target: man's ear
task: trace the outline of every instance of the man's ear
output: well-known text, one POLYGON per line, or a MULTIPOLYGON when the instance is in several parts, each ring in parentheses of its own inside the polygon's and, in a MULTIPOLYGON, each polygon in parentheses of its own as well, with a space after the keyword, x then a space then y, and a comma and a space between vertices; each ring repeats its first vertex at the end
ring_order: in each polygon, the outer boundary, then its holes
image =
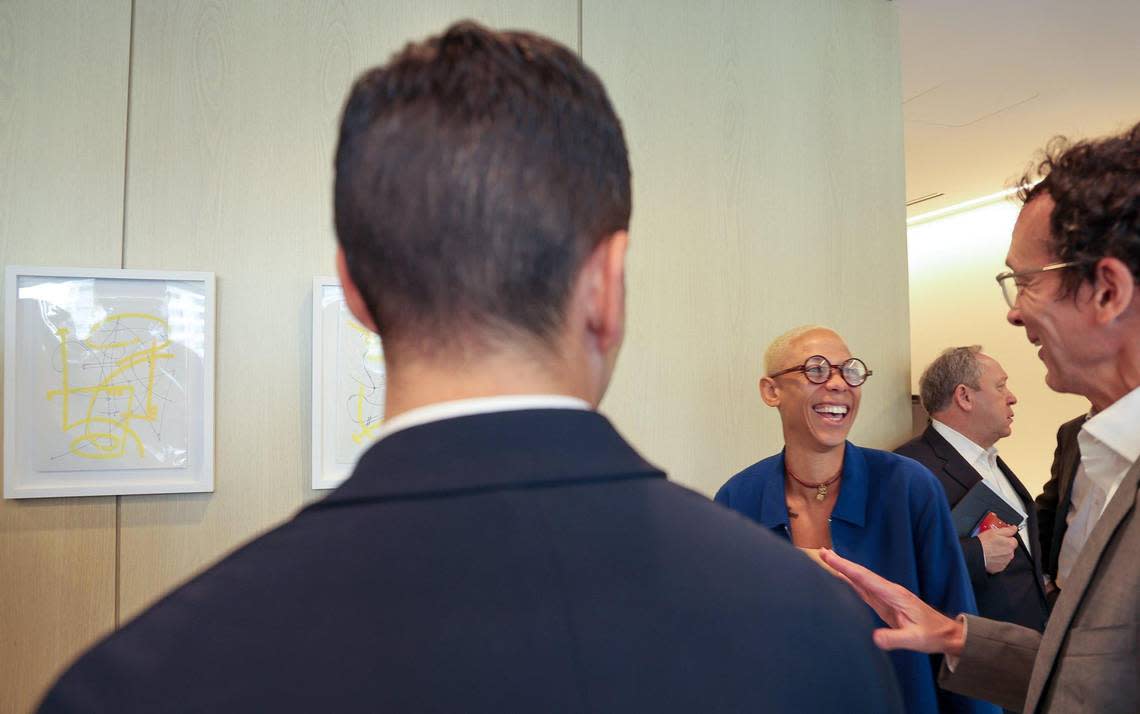
POLYGON ((587 287, 586 324, 599 350, 605 354, 621 343, 624 333, 625 276, 624 266, 628 242, 628 232, 619 230, 601 241, 588 256, 584 269, 587 287))
POLYGON ((336 264, 338 277, 345 297, 346 303, 352 315, 364 326, 374 332, 378 332, 375 322, 367 307, 360 291, 353 281, 348 270, 345 255, 342 248, 338 245, 336 256, 336 264))
POLYGON ((761 397, 764 402, 767 406, 774 407, 779 406, 780 400, 779 391, 773 378, 766 376, 762 376, 758 384, 761 397))
POLYGON ((1135 280, 1128 266, 1117 258, 1107 257, 1098 261, 1094 271, 1092 303, 1098 324, 1107 324, 1117 319, 1131 307, 1137 296, 1135 280))
POLYGON ((963 411, 967 412, 971 412, 973 408, 973 401, 970 388, 963 384, 958 384, 955 388, 953 393, 952 400, 956 406, 963 411))

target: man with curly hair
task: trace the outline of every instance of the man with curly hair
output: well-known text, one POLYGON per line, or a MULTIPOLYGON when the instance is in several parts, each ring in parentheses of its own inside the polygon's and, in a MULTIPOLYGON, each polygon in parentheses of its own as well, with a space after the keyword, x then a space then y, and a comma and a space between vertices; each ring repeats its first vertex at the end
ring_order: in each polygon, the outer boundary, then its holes
POLYGON ((1007 320, 1023 329, 1047 368, 1046 383, 1056 391, 1084 395, 1094 409, 1079 431, 1080 464, 1075 479, 1065 544, 1071 559, 1060 582, 1061 590, 1045 632, 971 616, 949 619, 903 589, 827 551, 823 559, 845 575, 891 627, 875 632, 875 642, 885 649, 901 648, 948 655, 939 682, 946 688, 1027 712, 1140 712, 1140 496, 1140 294, 1140 124, 1120 135, 1071 145, 1053 143, 1036 170, 1044 179, 1022 192, 1023 208, 1015 226, 1006 262, 1010 270, 997 277, 1009 306, 1007 320))

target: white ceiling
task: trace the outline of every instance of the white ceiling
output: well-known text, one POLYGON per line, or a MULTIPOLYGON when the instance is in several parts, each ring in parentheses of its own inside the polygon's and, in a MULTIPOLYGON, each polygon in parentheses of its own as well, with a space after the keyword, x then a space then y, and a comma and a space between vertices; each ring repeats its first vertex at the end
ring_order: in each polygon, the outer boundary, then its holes
POLYGON ((897 0, 900 20, 907 201, 940 191, 945 195, 908 207, 909 217, 1000 191, 1015 183, 1036 153, 1055 134, 1080 139, 1119 131, 1140 121, 1140 0, 897 0))

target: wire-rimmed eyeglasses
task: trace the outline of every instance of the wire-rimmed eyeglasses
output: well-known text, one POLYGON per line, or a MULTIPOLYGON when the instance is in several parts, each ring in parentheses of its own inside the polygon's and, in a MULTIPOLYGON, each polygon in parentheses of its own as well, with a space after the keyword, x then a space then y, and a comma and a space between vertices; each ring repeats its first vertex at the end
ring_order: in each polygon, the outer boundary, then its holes
POLYGON ((1073 267, 1077 265, 1077 261, 1068 261, 1050 264, 1039 268, 1022 271, 1008 271, 998 274, 995 278, 1001 289, 1004 298, 1011 310, 1025 285, 1019 281, 1024 278, 1041 273, 1073 267))
POLYGON ((824 384, 829 380, 833 372, 838 370, 843 380, 851 387, 861 386, 873 373, 862 360, 854 357, 848 359, 838 365, 832 365, 823 355, 814 355, 806 359, 803 365, 789 368, 767 375, 772 378, 795 372, 802 372, 809 381, 815 384, 824 384))

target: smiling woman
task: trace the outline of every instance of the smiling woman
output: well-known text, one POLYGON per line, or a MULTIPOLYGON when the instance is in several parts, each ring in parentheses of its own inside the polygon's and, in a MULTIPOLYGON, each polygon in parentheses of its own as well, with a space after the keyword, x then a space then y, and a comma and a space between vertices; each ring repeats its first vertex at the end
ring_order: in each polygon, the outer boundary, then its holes
MULTIPOLYGON (((810 554, 824 546, 937 602, 935 606, 943 612, 975 612, 976 608, 966 569, 940 485, 926 468, 902 456, 853 445, 846 440, 857 416, 863 388, 872 372, 851 352, 842 337, 830 328, 815 325, 796 328, 775 339, 765 353, 765 371, 758 384, 762 401, 780 413, 785 446, 782 452, 756 463, 732 477, 718 492, 715 500, 743 514, 810 554)), ((990 705, 939 691, 935 685, 929 658, 918 653, 891 653, 908 712, 970 712, 995 711, 990 705)))

